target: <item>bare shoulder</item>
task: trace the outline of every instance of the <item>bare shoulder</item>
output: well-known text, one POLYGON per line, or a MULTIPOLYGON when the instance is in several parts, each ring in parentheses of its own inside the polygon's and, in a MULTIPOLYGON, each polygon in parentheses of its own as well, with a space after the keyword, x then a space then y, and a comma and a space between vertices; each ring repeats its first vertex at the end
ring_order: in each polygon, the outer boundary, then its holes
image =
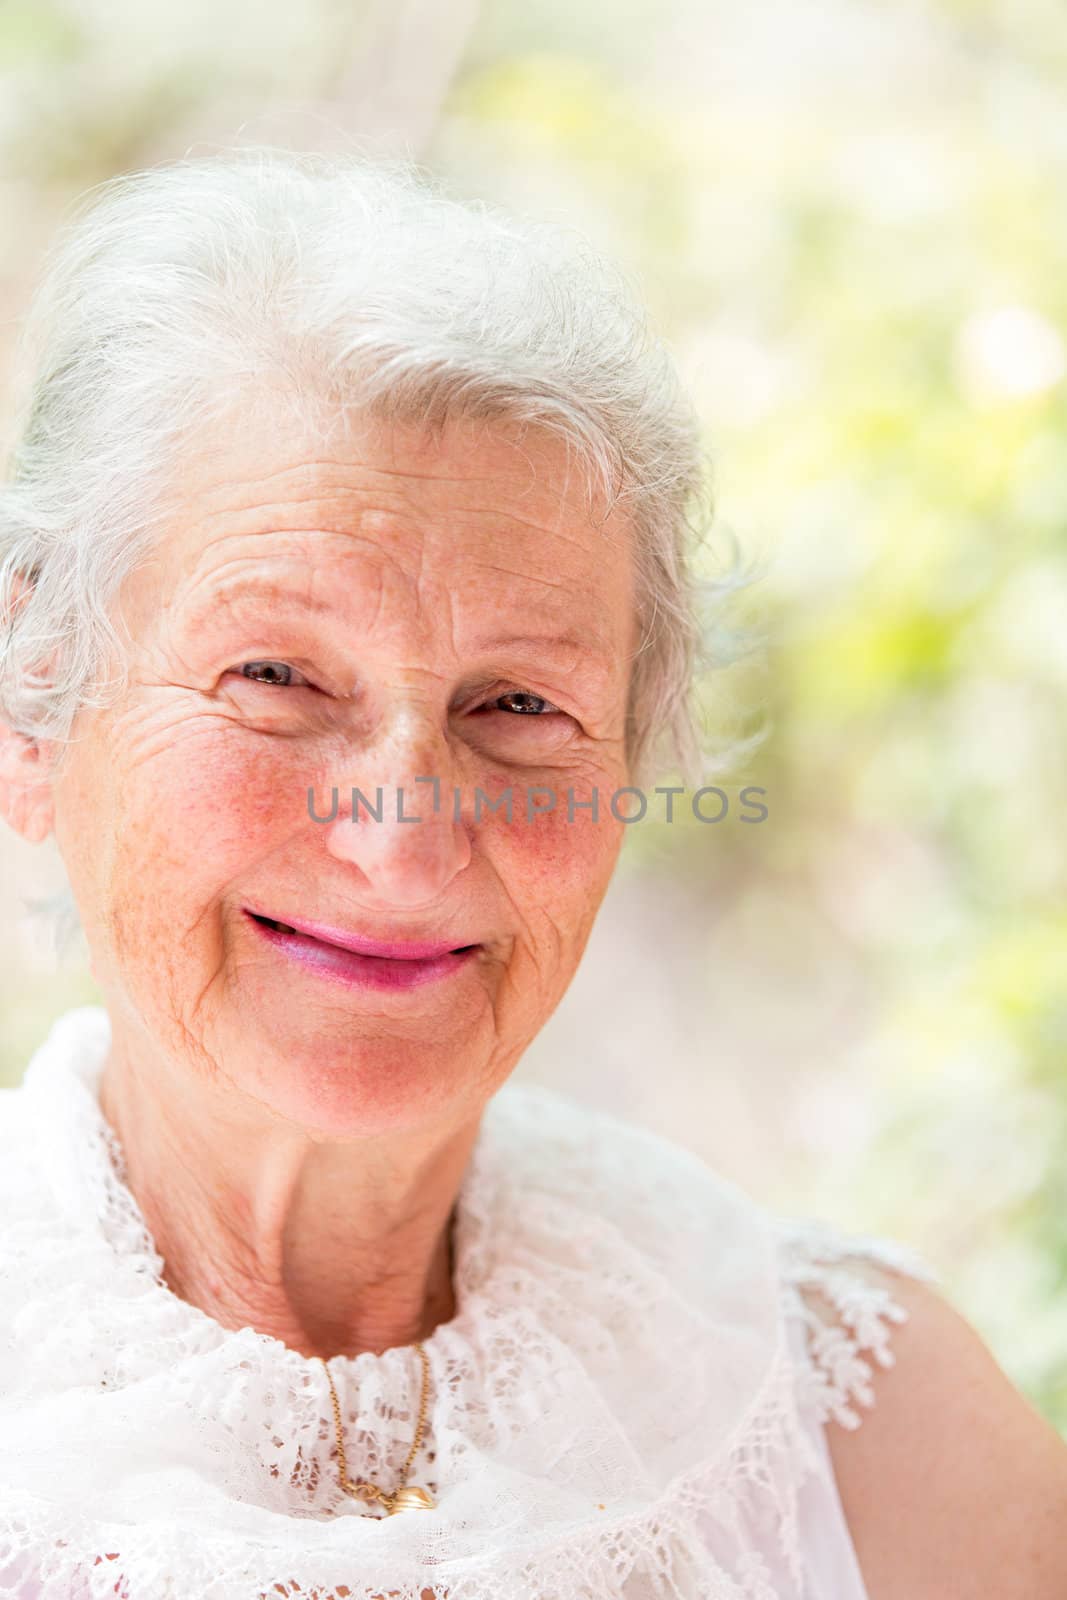
POLYGON ((887 1293, 908 1315, 893 1334, 893 1365, 877 1372, 872 1405, 855 1430, 828 1421, 826 1433, 842 1503, 871 1600, 1063 1600, 1067 1595, 1067 1445, 1010 1382, 979 1335, 934 1287, 865 1261, 850 1268, 887 1293))

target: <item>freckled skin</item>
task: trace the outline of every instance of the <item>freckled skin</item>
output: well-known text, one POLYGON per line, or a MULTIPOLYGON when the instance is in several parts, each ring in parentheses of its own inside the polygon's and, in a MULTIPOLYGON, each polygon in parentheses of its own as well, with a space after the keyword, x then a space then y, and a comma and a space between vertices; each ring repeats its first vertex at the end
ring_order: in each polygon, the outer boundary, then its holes
POLYGON ((424 1325, 424 1288, 449 1310, 441 1233, 483 1109, 559 1002, 576 969, 617 858, 623 832, 607 800, 626 781, 625 714, 635 631, 629 533, 621 514, 591 515, 581 475, 549 434, 455 421, 436 437, 412 427, 363 421, 326 446, 289 426, 234 425, 183 466, 179 500, 152 557, 126 580, 119 607, 133 643, 128 687, 113 705, 80 714, 74 747, 53 780, 54 825, 114 1027, 103 1102, 132 1145, 133 1183, 157 1231, 169 1234, 175 1281, 233 1325, 249 1320, 306 1349, 383 1345, 424 1325), (277 953, 247 920, 243 906, 382 938, 438 938, 485 948, 449 978, 397 993, 333 985, 277 953), (351 787, 384 791, 385 822, 351 821, 351 787), (380 1316, 368 1311, 370 1286, 393 1272, 400 1240, 409 1280, 381 1290, 380 1316), (493 796, 514 788, 513 822, 486 807, 474 821, 474 788, 493 796), (555 790, 557 809, 525 821, 526 785, 555 790), (242 664, 269 661, 289 668, 289 684, 252 681, 242 664), (336 1259, 342 1248, 353 1288, 346 1314, 337 1310, 336 1259), (308 817, 309 786, 322 813, 338 787, 338 818, 324 825, 308 817), (600 820, 580 809, 567 821, 566 793, 585 801, 600 790, 600 820), (500 696, 533 693, 550 709, 523 715, 500 696), (195 1225, 209 1241, 195 1270, 187 1247, 195 1225), (164 1204, 150 1172, 180 1170, 164 1204), (396 822, 396 787, 421 823, 396 822), (416 774, 441 778, 441 811, 434 816, 431 789, 416 774), (344 1233, 358 1214, 366 1223, 359 1242, 344 1233), (453 785, 464 797, 461 821, 453 821, 453 785), (550 642, 515 646, 506 641, 533 634, 550 642))

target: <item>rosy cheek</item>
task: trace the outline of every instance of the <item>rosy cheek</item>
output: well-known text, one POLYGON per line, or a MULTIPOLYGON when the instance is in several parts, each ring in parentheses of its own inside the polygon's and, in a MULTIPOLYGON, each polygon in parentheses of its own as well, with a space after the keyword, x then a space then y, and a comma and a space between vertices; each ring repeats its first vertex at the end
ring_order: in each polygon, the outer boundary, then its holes
POLYGON ((123 852, 129 872, 139 859, 163 893, 198 916, 212 897, 266 848, 287 813, 297 815, 297 781, 280 770, 275 749, 251 749, 242 739, 223 732, 175 742, 174 748, 128 780, 123 798, 123 852))
POLYGON ((186 770, 182 781, 187 791, 190 826, 198 828, 202 837, 212 839, 228 853, 231 848, 247 854, 255 842, 294 824, 305 811, 305 786, 300 783, 299 760, 293 750, 286 752, 271 740, 255 745, 243 739, 230 740, 220 739, 215 749, 199 753, 196 761, 186 770))
POLYGON ((548 797, 536 791, 531 801, 528 821, 525 786, 516 785, 510 826, 502 813, 481 824, 481 846, 498 861, 506 886, 525 901, 561 908, 598 902, 617 855, 623 825, 614 820, 606 801, 613 788, 601 783, 596 821, 588 808, 577 803, 591 797, 588 792, 575 786, 574 804, 568 809, 566 785, 554 792, 555 807, 542 810, 548 797))

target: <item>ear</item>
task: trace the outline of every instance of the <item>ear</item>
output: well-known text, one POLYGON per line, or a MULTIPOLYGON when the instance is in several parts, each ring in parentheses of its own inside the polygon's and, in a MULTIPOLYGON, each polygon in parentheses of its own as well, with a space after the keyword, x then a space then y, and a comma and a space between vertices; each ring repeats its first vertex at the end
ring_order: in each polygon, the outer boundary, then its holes
POLYGON ((41 843, 52 832, 54 821, 54 805, 51 778, 57 748, 54 742, 36 739, 0 721, 0 811, 12 828, 30 843, 41 843))
MULTIPOLYGON (((30 843, 40 843, 52 833, 54 824, 53 772, 61 747, 57 742, 40 739, 19 731, 11 724, 0 720, 0 812, 14 830, 30 843)), ((13 621, 22 607, 29 603, 38 577, 37 566, 5 574, 8 584, 3 611, 4 621, 13 621)))

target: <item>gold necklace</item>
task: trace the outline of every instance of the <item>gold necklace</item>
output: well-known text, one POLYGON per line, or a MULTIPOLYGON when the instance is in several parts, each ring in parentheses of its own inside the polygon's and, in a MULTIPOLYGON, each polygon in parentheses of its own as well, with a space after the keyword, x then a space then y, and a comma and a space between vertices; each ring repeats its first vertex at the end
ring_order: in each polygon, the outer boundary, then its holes
POLYGON ((416 1343, 413 1348, 418 1351, 422 1362, 422 1388, 415 1436, 400 1475, 400 1485, 390 1494, 374 1483, 363 1481, 353 1482, 348 1478, 347 1460, 344 1444, 340 1405, 332 1375, 325 1359, 320 1358, 328 1380, 335 1423, 340 1487, 348 1496, 380 1501, 385 1507, 388 1516, 405 1509, 435 1509, 435 1500, 425 1488, 418 1486, 406 1486, 405 1480, 420 1444, 425 1421, 429 1380, 429 1359, 421 1343, 416 1343))

